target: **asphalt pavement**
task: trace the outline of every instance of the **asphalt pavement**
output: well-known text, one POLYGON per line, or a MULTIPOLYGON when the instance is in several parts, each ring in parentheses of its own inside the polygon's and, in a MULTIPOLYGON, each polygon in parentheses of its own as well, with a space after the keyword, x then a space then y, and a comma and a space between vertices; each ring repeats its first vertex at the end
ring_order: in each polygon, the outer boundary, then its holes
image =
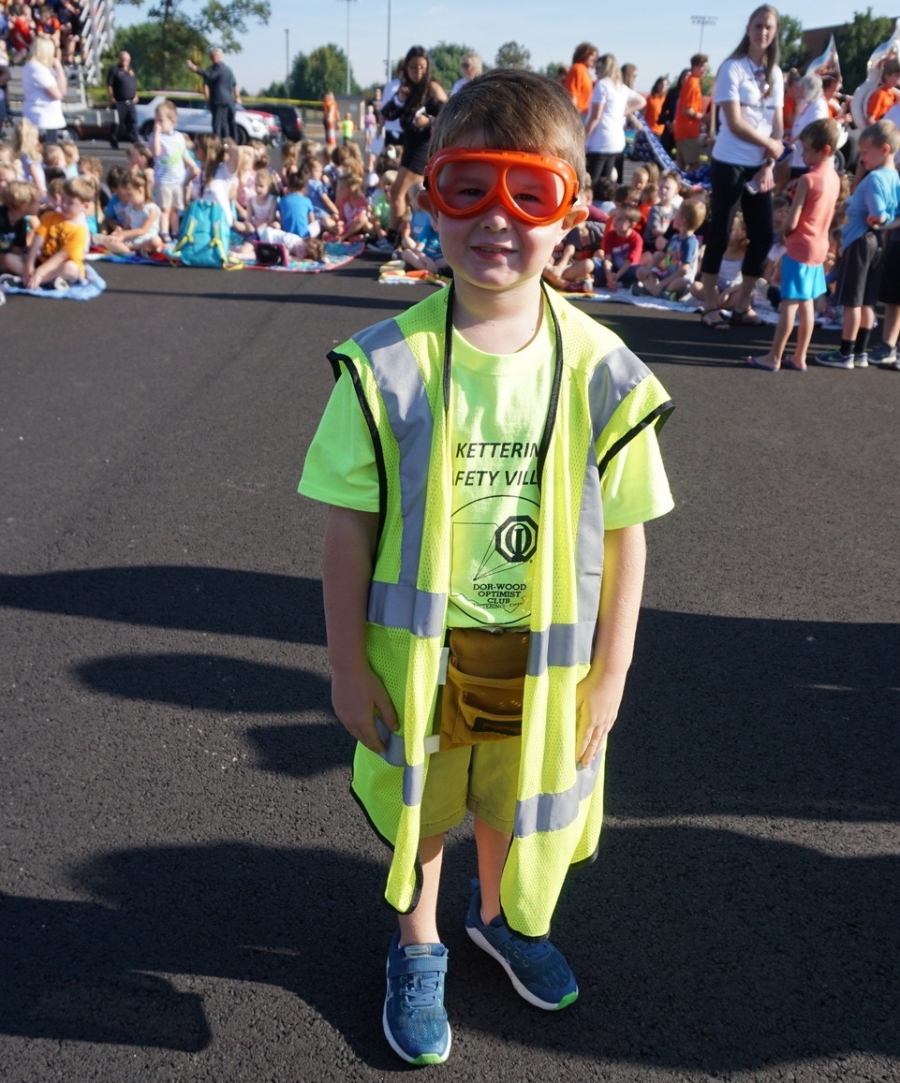
MULTIPOLYGON (((393 918, 380 901, 386 857, 347 791, 351 742, 331 716, 319 573, 323 509, 295 495, 304 454, 333 381, 324 353, 360 327, 395 314, 431 289, 379 286, 375 257, 363 256, 343 270, 319 276, 98 265, 109 289, 89 303, 11 296, 0 314, 0 1077, 7 1083, 230 1083, 396 1079, 408 1074, 381 1036, 384 956, 393 918)), ((874 370, 768 374, 740 368, 739 357, 768 343, 768 329, 705 330, 696 317, 584 302, 650 364, 678 404, 661 440, 678 508, 648 528, 649 566, 634 672, 609 746, 607 820, 597 864, 569 877, 553 934, 577 970, 580 1001, 559 1015, 529 1008, 462 930, 475 854, 468 826, 450 838, 439 915, 451 958, 447 994, 455 1047, 440 1075, 445 1081, 749 1082, 900 1081, 900 600, 897 587, 899 373, 874 370)))

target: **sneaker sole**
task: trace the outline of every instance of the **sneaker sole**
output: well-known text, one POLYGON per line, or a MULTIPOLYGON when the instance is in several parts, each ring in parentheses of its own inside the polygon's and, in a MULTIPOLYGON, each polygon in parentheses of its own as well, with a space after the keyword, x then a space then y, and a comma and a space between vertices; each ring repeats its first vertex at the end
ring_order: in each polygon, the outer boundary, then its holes
MULTIPOLYGON (((447 1048, 443 1054, 435 1053, 425 1053, 416 1058, 412 1057, 397 1044, 390 1030, 387 1017, 385 1000, 382 1018, 384 1035, 394 1052, 404 1061, 415 1066, 424 1066, 444 1063, 448 1058, 451 1050, 452 1040, 452 1034, 448 1023, 448 1033, 447 1048)), ((386 998, 389 991, 390 982, 388 978, 386 994, 386 998)))
POLYGON ((566 995, 560 1002, 551 1002, 543 1001, 524 986, 514 973, 509 963, 490 943, 478 930, 467 925, 466 931, 475 944, 493 958, 504 968, 514 987, 521 997, 533 1006, 546 1010, 553 1011, 560 1010, 568 1006, 578 998, 578 991, 577 986, 573 993, 566 995))

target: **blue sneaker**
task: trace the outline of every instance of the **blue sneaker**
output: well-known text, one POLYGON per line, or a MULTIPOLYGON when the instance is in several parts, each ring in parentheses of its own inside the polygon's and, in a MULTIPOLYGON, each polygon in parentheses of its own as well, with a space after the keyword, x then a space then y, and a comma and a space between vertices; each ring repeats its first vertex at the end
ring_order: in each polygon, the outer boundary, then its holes
POLYGON ((850 370, 854 370, 854 354, 844 355, 838 348, 827 353, 815 355, 813 359, 815 364, 826 367, 836 368, 850 370))
POLYGON ((517 992, 532 1005, 547 1010, 559 1010, 573 1003, 579 997, 575 976, 562 954, 548 941, 527 941, 512 933, 500 915, 486 925, 481 919, 481 894, 478 880, 472 880, 474 889, 466 920, 466 928, 469 936, 476 944, 500 963, 508 974, 517 992))
POLYGON ((442 944, 415 944, 398 947, 400 934, 399 928, 392 939, 387 959, 387 989, 383 1015, 384 1034, 393 1049, 403 1060, 415 1065, 441 1064, 448 1058, 451 1046, 451 1032, 443 1002, 445 973, 448 965, 448 951, 442 944))

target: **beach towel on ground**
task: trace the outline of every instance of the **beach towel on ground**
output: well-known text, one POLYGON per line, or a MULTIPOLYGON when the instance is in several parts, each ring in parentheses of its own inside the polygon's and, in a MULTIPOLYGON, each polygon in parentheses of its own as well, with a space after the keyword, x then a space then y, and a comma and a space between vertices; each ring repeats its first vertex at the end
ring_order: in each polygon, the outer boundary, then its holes
POLYGON ((83 301, 93 299, 106 289, 106 282, 91 266, 85 265, 85 279, 81 282, 71 286, 65 290, 60 290, 39 288, 34 290, 29 290, 21 286, 3 285, 3 292, 11 294, 27 294, 35 297, 83 301))

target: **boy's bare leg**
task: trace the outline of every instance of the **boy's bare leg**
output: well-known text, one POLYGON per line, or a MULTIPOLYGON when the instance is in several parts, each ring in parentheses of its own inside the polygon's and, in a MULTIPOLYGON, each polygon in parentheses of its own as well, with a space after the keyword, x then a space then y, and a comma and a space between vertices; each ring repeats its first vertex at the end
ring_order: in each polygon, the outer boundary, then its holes
POLYGON ((900 333, 900 305, 886 305, 884 319, 882 329, 882 339, 887 345, 896 347, 900 333))
POLYGON ((422 870, 422 885, 418 906, 409 914, 399 916, 400 936, 399 945, 436 943, 440 942, 436 921, 436 911, 443 854, 443 834, 421 838, 419 844, 419 857, 422 870))
POLYGON ((511 836, 483 822, 476 817, 474 823, 474 828, 478 859, 478 864, 481 895, 481 918, 487 924, 500 914, 500 883, 503 869, 509 850, 511 836))

